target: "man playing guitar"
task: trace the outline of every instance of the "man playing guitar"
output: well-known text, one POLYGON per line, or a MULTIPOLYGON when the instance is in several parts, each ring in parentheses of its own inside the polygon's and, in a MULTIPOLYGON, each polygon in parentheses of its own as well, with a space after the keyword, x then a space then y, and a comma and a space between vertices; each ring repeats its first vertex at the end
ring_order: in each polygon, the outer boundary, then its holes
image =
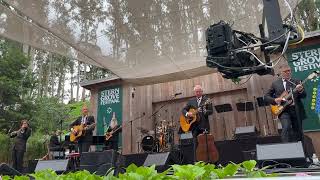
POLYGON ((193 137, 197 137, 197 136, 205 131, 210 132, 210 126, 208 118, 208 116, 212 114, 213 112, 212 104, 210 103, 206 104, 206 103, 208 99, 207 97, 203 95, 203 90, 201 86, 197 84, 194 88, 194 93, 196 97, 193 98, 188 101, 186 105, 183 109, 181 114, 187 118, 189 117, 191 118, 195 115, 191 111, 190 113, 190 109, 194 108, 198 109, 195 111, 197 112, 196 117, 197 115, 198 120, 190 126, 190 131, 192 131, 193 137))
POLYGON ((93 130, 95 129, 95 121, 93 116, 89 116, 88 114, 88 110, 86 106, 83 106, 82 109, 82 116, 78 117, 74 122, 70 124, 71 132, 74 135, 78 135, 76 134, 81 133, 81 135, 77 140, 78 141, 79 151, 80 153, 89 151, 90 146, 92 143, 93 130), (83 132, 78 132, 80 131, 76 129, 75 126, 80 126, 84 127, 82 131, 83 132))
POLYGON ((284 65, 280 67, 281 77, 276 80, 272 83, 271 88, 267 92, 265 96, 266 102, 274 105, 278 104, 279 105, 288 101, 292 101, 292 103, 285 108, 278 116, 282 126, 281 138, 283 142, 296 141, 301 141, 303 134, 302 125, 302 121, 306 116, 304 108, 301 99, 306 97, 306 94, 304 90, 300 80, 292 79, 291 76, 291 70, 288 65, 284 65), (288 99, 283 98, 294 89, 292 93, 292 97, 288 99))

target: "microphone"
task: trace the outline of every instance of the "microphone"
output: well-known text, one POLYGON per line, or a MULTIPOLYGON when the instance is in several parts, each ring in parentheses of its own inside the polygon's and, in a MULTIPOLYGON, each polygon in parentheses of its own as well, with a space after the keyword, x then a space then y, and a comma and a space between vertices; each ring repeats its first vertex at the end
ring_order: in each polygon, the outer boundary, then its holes
POLYGON ((177 96, 182 94, 182 92, 178 92, 180 93, 175 93, 174 96, 177 96))

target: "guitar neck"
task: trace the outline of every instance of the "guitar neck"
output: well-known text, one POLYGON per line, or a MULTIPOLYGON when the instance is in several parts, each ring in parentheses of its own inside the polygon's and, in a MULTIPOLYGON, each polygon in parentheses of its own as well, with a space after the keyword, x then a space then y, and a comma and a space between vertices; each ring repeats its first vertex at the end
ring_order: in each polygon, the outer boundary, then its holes
MULTIPOLYGON (((293 93, 297 91, 297 90, 296 86, 292 91, 289 91, 291 92, 287 94, 284 98, 287 99, 291 97, 293 93)), ((304 79, 301 83, 302 85, 306 83, 308 79, 307 77, 306 79, 304 79)))

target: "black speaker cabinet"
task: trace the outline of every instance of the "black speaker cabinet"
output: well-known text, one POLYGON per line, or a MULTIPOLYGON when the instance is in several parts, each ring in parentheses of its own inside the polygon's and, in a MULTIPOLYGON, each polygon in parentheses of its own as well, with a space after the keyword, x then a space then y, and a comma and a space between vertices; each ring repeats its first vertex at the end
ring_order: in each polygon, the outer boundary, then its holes
POLYGON ((258 133, 257 134, 257 130, 255 126, 245 126, 243 127, 237 127, 235 131, 235 139, 248 138, 248 137, 253 138, 251 137, 256 137, 258 133))
MULTIPOLYGON (((16 176, 18 176, 22 175, 21 173, 13 168, 12 168, 8 165, 4 163, 1 163, 0 166, 0 175, 16 176)), ((1 180, 1 176, 0 178, 1 180)))
POLYGON ((170 165, 176 164, 180 164, 181 157, 179 151, 170 151, 172 152, 156 153, 152 154, 148 154, 148 155, 145 160, 143 166, 150 166, 154 165, 156 166, 156 170, 160 172, 164 171, 170 167, 170 165))
POLYGON ((79 169, 82 170, 87 170, 92 173, 95 173, 99 175, 104 175, 110 168, 115 167, 116 162, 119 155, 116 151, 112 150, 107 150, 109 151, 97 152, 85 152, 81 154, 80 161, 80 165, 79 169))
POLYGON ((35 169, 35 172, 47 169, 51 169, 55 171, 58 174, 70 171, 71 169, 70 162, 69 164, 69 159, 63 159, 61 160, 39 160, 35 169))
POLYGON ((256 144, 256 152, 257 160, 260 166, 264 166, 272 164, 274 165, 276 164, 280 164, 290 166, 305 166, 308 164, 307 163, 303 147, 301 141, 298 142, 286 143, 269 144, 263 145, 256 144))

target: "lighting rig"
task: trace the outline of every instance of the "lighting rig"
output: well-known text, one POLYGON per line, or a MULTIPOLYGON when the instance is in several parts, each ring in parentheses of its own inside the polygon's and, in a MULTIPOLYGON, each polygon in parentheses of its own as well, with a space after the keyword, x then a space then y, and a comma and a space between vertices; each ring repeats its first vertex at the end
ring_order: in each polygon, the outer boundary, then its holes
POLYGON ((262 37, 257 37, 250 33, 233 30, 229 24, 223 21, 212 25, 206 30, 206 46, 208 55, 206 61, 207 66, 211 68, 217 68, 217 70, 223 74, 223 77, 230 79, 237 78, 242 76, 256 73, 260 75, 273 74, 273 68, 280 60, 286 51, 289 44, 295 43, 296 44, 303 41, 303 31, 300 27, 295 25, 293 18, 293 12, 287 0, 284 0, 286 5, 289 9, 290 13, 291 25, 283 24, 282 21, 278 0, 263 0, 263 6, 262 24, 259 25, 260 35, 262 37), (279 54, 280 51, 281 53, 277 58, 271 61, 270 56, 273 54, 279 54), (263 53, 264 61, 259 59, 257 54, 260 50, 262 55, 263 53), (267 32, 265 34, 264 27, 266 27, 267 32))

